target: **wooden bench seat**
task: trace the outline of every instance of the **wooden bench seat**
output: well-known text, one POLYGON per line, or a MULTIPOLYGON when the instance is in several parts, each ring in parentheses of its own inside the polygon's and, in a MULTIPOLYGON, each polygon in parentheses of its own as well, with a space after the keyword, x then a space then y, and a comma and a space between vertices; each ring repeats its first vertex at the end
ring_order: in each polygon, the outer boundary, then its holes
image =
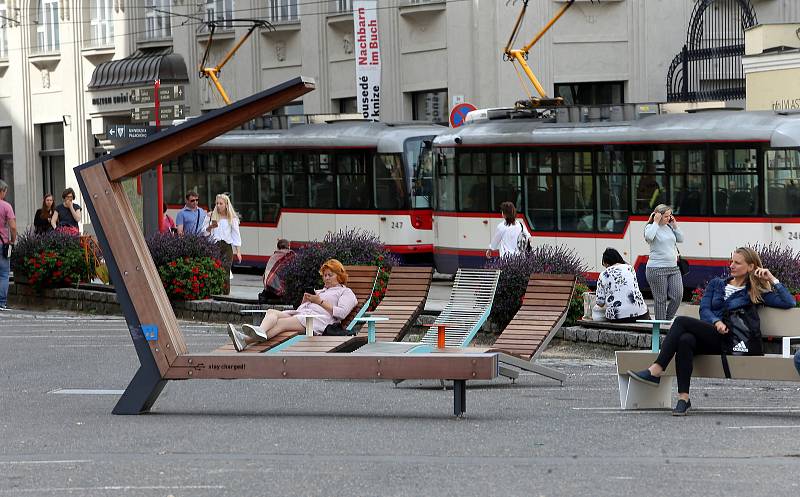
POLYGON ((391 271, 385 295, 380 304, 370 313, 375 316, 388 317, 388 321, 375 322, 376 342, 393 342, 402 340, 423 310, 427 299, 432 277, 433 269, 429 267, 396 266, 391 271))
MULTIPOLYGON (((627 370, 638 371, 648 368, 654 362, 658 354, 653 352, 642 350, 615 351, 619 386, 620 406, 624 409, 638 409, 657 408, 670 409, 673 405, 673 395, 675 375, 675 360, 671 361, 658 387, 653 387, 630 379, 627 370)), ((760 356, 728 356, 732 379, 779 381, 800 381, 800 376, 794 366, 794 360, 787 347, 785 353, 760 356)), ((795 337, 798 333, 798 323, 793 322, 797 315, 795 311, 761 307, 759 311, 762 335, 767 339, 779 339, 795 337)), ((694 357, 692 378, 725 378, 720 355, 698 355, 694 357)), ((682 306, 680 312, 691 317, 697 317, 699 306, 682 306)))

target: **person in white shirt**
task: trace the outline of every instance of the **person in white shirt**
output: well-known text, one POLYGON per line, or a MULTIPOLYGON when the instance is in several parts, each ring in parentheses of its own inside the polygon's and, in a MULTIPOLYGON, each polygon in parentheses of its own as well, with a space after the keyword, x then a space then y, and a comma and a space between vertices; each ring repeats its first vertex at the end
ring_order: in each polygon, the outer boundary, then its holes
POLYGON ((529 246, 531 235, 527 230, 523 222, 516 218, 517 213, 515 205, 510 202, 503 202, 501 205, 501 212, 505 220, 499 223, 492 238, 489 249, 486 252, 486 257, 490 258, 495 250, 499 250, 500 258, 508 254, 513 255, 520 253, 525 247, 529 246))
POLYGON ((649 312, 639 287, 635 271, 622 257, 616 249, 608 248, 603 252, 602 263, 605 268, 598 278, 596 289, 596 304, 602 311, 605 319, 610 322, 625 323, 632 323, 639 319, 650 319, 649 312))
POLYGON ((235 255, 239 264, 242 260, 241 251, 241 238, 239 226, 239 217, 231 203, 230 198, 225 194, 218 194, 216 197, 215 206, 211 215, 211 221, 206 229, 210 234, 211 238, 217 243, 222 253, 222 261, 226 276, 224 289, 223 290, 226 295, 230 292, 230 273, 233 261, 233 256, 235 255))

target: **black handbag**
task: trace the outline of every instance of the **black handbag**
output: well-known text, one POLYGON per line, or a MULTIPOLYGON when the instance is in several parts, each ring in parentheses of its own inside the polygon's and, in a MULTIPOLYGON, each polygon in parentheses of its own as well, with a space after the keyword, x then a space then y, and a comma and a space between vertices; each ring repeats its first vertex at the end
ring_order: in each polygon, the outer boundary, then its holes
POLYGON ((728 333, 721 335, 721 356, 725 378, 732 378, 726 355, 743 356, 764 356, 763 350, 762 335, 760 329, 760 319, 754 304, 745 307, 726 312, 722 320, 728 329, 728 333))
POLYGON ((355 330, 348 330, 341 325, 341 323, 334 323, 326 326, 322 334, 324 336, 350 336, 355 335, 355 330))
POLYGON ((679 255, 678 254, 677 262, 677 266, 681 274, 681 275, 685 275, 689 273, 690 271, 690 264, 684 259, 679 255))

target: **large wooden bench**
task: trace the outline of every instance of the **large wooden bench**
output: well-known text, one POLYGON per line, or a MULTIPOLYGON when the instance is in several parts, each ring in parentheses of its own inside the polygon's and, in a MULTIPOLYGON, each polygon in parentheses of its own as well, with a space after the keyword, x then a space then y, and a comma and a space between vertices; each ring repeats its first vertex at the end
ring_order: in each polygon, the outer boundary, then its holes
MULTIPOLYGON (((781 354, 767 354, 763 356, 728 356, 732 379, 764 380, 773 381, 800 381, 800 376, 795 368, 793 357, 789 350, 789 339, 797 337, 800 326, 797 321, 798 311, 774 309, 763 307, 759 311, 762 335, 768 340, 780 340, 783 344, 781 354)), ((658 353, 642 350, 627 351, 616 351, 620 404, 623 409, 671 408, 673 404, 673 396, 675 373, 674 358, 657 388, 630 379, 627 370, 639 371, 648 367, 655 361, 658 353)), ((692 378, 725 378, 720 355, 700 355, 695 357, 692 378)), ((680 313, 698 318, 699 306, 682 306, 680 313)))
POLYGON ((314 88, 313 81, 297 78, 179 125, 169 128, 138 142, 76 167, 74 171, 104 255, 141 366, 113 410, 114 414, 137 414, 149 411, 169 380, 262 378, 267 379, 425 379, 454 381, 454 415, 465 413, 466 381, 471 380, 488 380, 497 377, 498 355, 475 356, 466 354, 453 356, 388 354, 350 354, 309 352, 274 354, 245 354, 226 352, 193 353, 189 351, 122 184, 123 179, 132 178, 223 133, 300 97, 314 88))

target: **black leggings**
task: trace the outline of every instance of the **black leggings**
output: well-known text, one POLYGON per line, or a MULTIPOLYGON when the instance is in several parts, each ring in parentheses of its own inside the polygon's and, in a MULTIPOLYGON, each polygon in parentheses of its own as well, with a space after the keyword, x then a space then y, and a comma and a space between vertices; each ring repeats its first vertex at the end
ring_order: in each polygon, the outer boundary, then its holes
POLYGON ((690 317, 681 316, 675 318, 667 335, 655 363, 666 369, 673 357, 675 356, 678 387, 678 393, 689 393, 691 375, 693 368, 693 359, 695 355, 721 355, 721 336, 712 324, 690 317))

